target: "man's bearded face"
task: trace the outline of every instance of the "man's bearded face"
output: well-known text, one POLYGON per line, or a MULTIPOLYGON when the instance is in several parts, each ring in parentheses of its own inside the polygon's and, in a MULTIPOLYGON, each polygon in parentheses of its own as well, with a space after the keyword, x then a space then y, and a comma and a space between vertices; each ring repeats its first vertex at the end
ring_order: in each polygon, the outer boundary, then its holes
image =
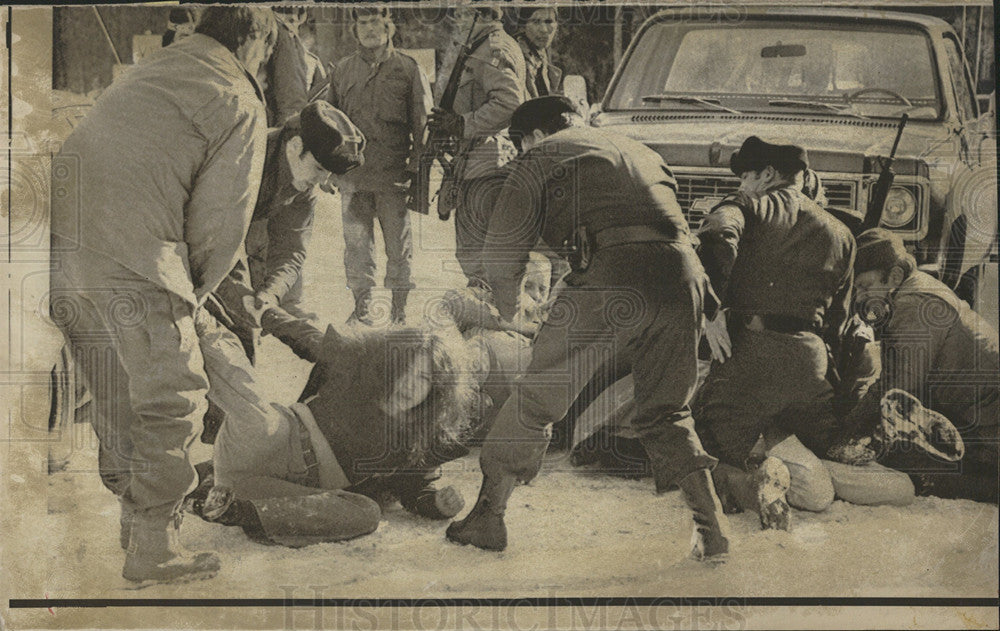
POLYGON ((378 49, 387 45, 389 37, 389 33, 388 25, 385 18, 379 15, 363 15, 358 18, 355 26, 358 39, 360 44, 365 48, 371 50, 378 49))

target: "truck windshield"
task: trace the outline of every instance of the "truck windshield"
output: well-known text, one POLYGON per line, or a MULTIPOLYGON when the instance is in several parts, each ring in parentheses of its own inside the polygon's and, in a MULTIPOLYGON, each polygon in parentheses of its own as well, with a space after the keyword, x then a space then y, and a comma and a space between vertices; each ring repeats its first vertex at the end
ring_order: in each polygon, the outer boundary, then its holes
POLYGON ((697 97, 743 112, 793 111, 871 117, 898 117, 904 110, 913 118, 938 118, 940 111, 936 74, 927 37, 920 31, 868 26, 863 30, 844 25, 825 23, 766 21, 735 24, 657 23, 643 33, 608 101, 607 109, 705 110, 696 103, 680 97, 697 97))

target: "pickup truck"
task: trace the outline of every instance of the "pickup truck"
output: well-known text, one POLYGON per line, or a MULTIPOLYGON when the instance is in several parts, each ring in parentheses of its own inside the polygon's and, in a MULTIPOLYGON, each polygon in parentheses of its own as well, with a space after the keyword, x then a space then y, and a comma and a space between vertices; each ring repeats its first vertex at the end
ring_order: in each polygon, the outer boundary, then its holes
POLYGON ((750 135, 793 142, 807 148, 811 166, 824 181, 827 208, 850 223, 864 218, 874 184, 895 137, 901 115, 909 115, 894 162, 895 181, 887 197, 880 225, 901 234, 920 266, 954 288, 996 326, 996 258, 997 231, 995 113, 981 111, 958 36, 944 20, 919 14, 858 9, 784 8, 743 8, 717 5, 713 7, 672 9, 657 12, 637 30, 599 105, 592 109, 591 125, 618 130, 647 144, 662 155, 677 178, 679 200, 693 228, 725 194, 736 190, 739 180, 728 170, 730 154, 750 135))

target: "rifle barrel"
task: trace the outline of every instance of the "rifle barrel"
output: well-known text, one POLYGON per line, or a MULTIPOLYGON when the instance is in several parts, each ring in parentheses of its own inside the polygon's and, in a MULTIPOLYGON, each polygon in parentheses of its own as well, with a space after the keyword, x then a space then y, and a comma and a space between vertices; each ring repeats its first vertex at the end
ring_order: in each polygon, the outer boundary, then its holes
POLYGON ((895 137, 893 145, 889 155, 890 160, 894 159, 901 137, 904 128, 908 120, 908 113, 904 113, 901 118, 900 122, 897 129, 897 133, 895 137))

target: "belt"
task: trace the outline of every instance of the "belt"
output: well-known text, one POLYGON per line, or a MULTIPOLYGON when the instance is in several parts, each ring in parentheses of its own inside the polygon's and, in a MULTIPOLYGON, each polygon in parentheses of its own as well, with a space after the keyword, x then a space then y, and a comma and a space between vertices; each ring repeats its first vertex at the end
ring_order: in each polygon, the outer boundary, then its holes
POLYGON ((574 272, 584 272, 590 264, 593 253, 602 249, 624 244, 650 242, 674 243, 678 242, 676 235, 668 234, 651 226, 641 225, 615 226, 592 232, 585 226, 581 225, 574 232, 571 239, 562 244, 567 248, 567 259, 574 272))
POLYGON ((668 234, 658 229, 648 225, 631 225, 627 226, 615 226, 604 229, 592 234, 594 251, 606 248, 631 243, 653 242, 672 243, 678 242, 677 236, 668 234))
POLYGON ((319 472, 319 463, 313 445, 309 430, 297 412, 292 408, 297 424, 303 459, 305 463, 305 472, 296 477, 299 478, 298 482, 306 486, 317 487, 321 487, 321 482, 319 472))
POLYGON ((754 314, 744 316, 744 324, 745 328, 756 331, 761 331, 766 330, 780 333, 817 332, 816 327, 812 322, 793 316, 774 314, 754 314))

